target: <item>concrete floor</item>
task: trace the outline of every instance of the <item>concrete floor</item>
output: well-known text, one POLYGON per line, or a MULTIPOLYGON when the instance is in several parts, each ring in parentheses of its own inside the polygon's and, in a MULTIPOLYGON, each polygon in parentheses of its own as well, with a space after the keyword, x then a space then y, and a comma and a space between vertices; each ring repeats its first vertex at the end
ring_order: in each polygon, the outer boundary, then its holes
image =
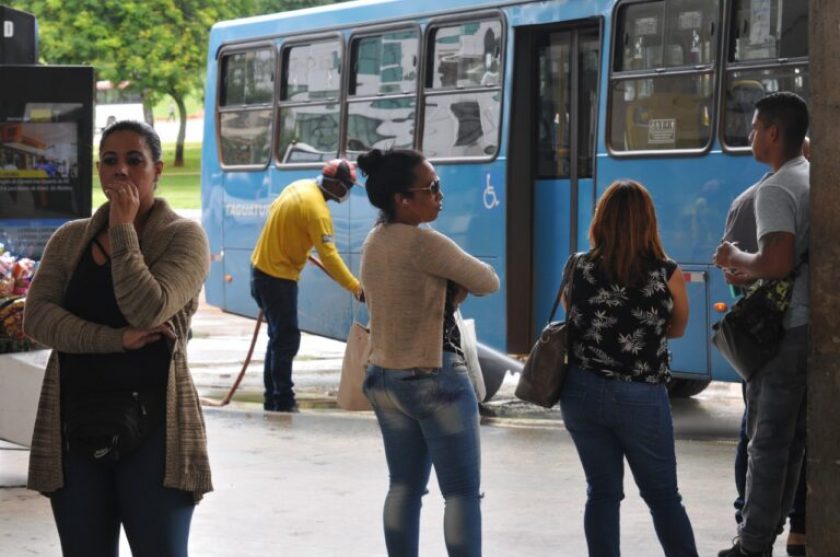
MULTIPOLYGON (((264 414, 256 401, 261 399, 261 362, 265 339, 262 335, 242 388, 234 404, 223 409, 207 408, 206 414, 215 488, 195 510, 190 543, 191 555, 199 557, 229 556, 348 557, 385 556, 381 524, 381 507, 387 487, 387 471, 379 430, 371 413, 347 413, 333 409, 343 344, 305 335, 294 374, 304 412, 294 415, 264 414)), ((585 491, 583 472, 557 410, 547 411, 517 402, 511 397, 515 378, 510 377, 488 408, 482 429, 484 552, 486 556, 580 557, 586 555, 582 519, 585 491)), ((741 410, 740 391, 736 385, 716 384, 693 400, 673 401, 680 485, 702 557, 714 557, 734 536, 732 460, 741 410)), ((60 556, 58 540, 47 499, 24 489, 28 451, 0 442, 0 557, 60 556)), ((194 338, 188 349, 193 373, 201 395, 218 397, 231 383, 242 362, 255 321, 231 316, 203 304, 193 322, 194 338)), ((622 555, 628 557, 662 556, 649 514, 628 472, 622 509, 622 555)), ((420 554, 425 557, 445 556, 442 529, 443 502, 433 477, 424 503, 420 554)), ((784 555, 784 537, 780 537, 775 555, 784 555)), ((131 555, 123 539, 123 555, 131 555)))
MULTIPOLYGON (((309 409, 298 415, 266 415, 253 404, 206 411, 215 489, 197 508, 193 522, 190 546, 193 556, 384 556, 385 552, 380 523, 381 507, 387 485, 387 470, 377 425, 371 414, 309 409)), ((585 489, 583 474, 572 443, 562 426, 516 423, 512 426, 496 425, 482 427, 484 551, 485 556, 547 556, 574 557, 586 555, 582 524, 585 489)), ((677 441, 680 486, 702 556, 711 556, 728 544, 734 530, 731 507, 733 488, 731 473, 733 441, 704 439, 677 441)), ((0 450, 0 484, 10 486, 0 490, 0 553, 4 556, 59 556, 58 542, 47 499, 19 487, 25 482, 27 450, 0 450)), ((661 556, 648 511, 628 476, 622 514, 622 554, 627 557, 661 556)), ((443 503, 433 478, 423 506, 421 556, 443 556, 442 519, 443 503)), ((785 555, 781 542, 776 555, 785 555)))

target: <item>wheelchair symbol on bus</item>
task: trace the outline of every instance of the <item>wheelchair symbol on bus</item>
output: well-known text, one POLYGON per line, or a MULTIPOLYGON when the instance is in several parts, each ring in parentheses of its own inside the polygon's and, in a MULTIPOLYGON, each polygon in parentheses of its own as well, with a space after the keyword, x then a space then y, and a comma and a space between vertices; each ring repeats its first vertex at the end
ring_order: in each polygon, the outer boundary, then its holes
POLYGON ((491 175, 488 173, 486 176, 486 186, 483 193, 483 203, 486 209, 492 209, 500 204, 494 188, 491 183, 491 175))

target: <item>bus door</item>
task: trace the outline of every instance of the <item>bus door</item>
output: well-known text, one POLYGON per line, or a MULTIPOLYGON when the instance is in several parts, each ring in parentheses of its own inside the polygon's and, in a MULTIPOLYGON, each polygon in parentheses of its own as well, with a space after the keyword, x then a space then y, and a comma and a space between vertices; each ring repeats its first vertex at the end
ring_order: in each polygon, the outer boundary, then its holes
POLYGON ((595 139, 601 44, 600 23, 591 21, 573 25, 528 27, 519 29, 516 35, 515 66, 511 134, 508 183, 510 200, 508 238, 508 304, 509 324, 508 344, 510 352, 526 352, 548 318, 561 280, 563 266, 570 253, 587 248, 587 229, 594 203, 595 139))

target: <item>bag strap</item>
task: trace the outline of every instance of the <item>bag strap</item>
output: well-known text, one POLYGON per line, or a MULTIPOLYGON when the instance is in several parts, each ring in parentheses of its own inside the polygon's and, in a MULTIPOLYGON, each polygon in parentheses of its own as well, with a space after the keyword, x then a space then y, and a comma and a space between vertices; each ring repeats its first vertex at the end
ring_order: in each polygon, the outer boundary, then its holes
POLYGON ((552 322, 559 306, 564 289, 568 284, 569 290, 568 300, 571 301, 571 297, 573 281, 573 272, 582 253, 578 252, 571 255, 568 260, 564 268, 563 275, 561 281, 548 321, 550 323, 552 322))

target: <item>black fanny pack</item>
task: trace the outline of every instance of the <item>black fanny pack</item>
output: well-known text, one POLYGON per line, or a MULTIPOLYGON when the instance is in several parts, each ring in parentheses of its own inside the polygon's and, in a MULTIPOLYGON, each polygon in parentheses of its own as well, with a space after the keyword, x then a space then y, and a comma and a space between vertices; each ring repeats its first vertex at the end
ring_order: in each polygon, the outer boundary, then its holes
POLYGON ((64 404, 63 415, 63 438, 66 451, 87 456, 95 460, 120 460, 138 451, 163 420, 163 409, 164 405, 161 395, 136 392, 118 392, 116 393, 102 393, 80 399, 70 400, 64 404))

